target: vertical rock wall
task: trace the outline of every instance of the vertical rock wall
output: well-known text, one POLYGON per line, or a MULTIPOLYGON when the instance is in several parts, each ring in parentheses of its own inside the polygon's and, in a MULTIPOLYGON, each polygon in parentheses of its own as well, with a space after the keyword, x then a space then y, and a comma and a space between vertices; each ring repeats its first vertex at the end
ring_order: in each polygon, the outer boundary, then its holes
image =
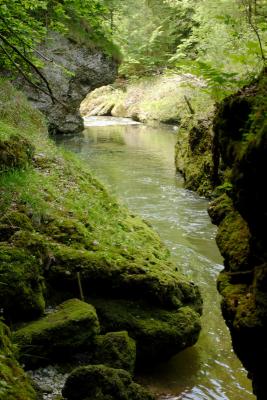
POLYGON ((223 297, 222 304, 223 314, 232 336, 234 350, 248 371, 253 383, 254 392, 259 400, 266 400, 266 387, 267 371, 265 365, 267 357, 267 237, 266 233, 267 213, 266 173, 267 168, 267 68, 257 80, 237 93, 225 99, 218 109, 214 124, 215 139, 220 167, 229 173, 225 185, 228 189, 227 193, 217 199, 211 204, 209 212, 212 219, 218 226, 217 244, 225 260, 225 269, 220 275, 218 281, 218 288, 223 297))

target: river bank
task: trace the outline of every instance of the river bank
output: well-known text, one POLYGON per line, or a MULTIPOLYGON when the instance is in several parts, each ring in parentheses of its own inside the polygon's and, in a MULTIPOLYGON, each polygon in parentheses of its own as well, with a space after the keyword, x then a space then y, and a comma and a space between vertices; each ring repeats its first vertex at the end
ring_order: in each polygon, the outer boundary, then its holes
MULTIPOLYGON (((202 307, 202 300, 197 286, 178 271, 169 256, 169 252, 155 232, 140 218, 130 213, 117 202, 74 155, 58 149, 48 138, 44 120, 40 113, 31 109, 23 96, 14 90, 9 84, 1 82, 1 242, 1 306, 6 323, 14 325, 23 322, 23 326, 18 325, 13 337, 19 349, 19 359, 29 367, 59 361, 69 355, 91 347, 99 334, 105 334, 111 331, 129 331, 137 344, 137 364, 144 361, 151 362, 168 357, 195 343, 200 331, 199 319, 202 307), (110 305, 105 315, 114 321, 119 306, 121 318, 112 328, 104 319, 102 303, 110 305), (82 296, 96 307, 87 308, 82 300, 60 306, 64 300, 82 296), (84 317, 91 330, 74 329, 75 324, 82 324, 84 317), (54 315, 45 312, 48 306, 58 306, 54 315), (35 346, 35 357, 27 355, 29 346, 35 346), (65 308, 69 310, 70 317, 64 318, 65 308)), ((9 351, 5 345, 1 350, 1 391, 7 400, 36 398, 33 388, 26 395, 22 371, 19 379, 12 375, 12 368, 6 364, 9 351)), ((93 373, 105 374, 110 372, 97 369, 93 373)), ((122 375, 117 379, 125 379, 129 382, 130 377, 122 375)), ((2 341, 8 340, 3 332, 2 341)), ((145 399, 151 396, 142 392, 145 399)), ((90 363, 96 362, 94 355, 90 363)), ((85 370, 88 374, 94 371, 85 370)))

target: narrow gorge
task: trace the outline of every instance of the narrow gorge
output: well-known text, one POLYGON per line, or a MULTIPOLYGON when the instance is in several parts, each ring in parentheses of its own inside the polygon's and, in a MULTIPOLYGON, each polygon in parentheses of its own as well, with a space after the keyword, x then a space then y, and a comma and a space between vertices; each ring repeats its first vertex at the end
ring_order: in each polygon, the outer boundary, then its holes
POLYGON ((267 6, 265 2, 218 0, 212 7, 208 0, 141 0, 125 2, 118 0, 54 0, 11 2, 3 0, 0 5, 0 383, 0 400, 231 400, 266 399, 267 272, 265 223, 267 202, 264 185, 267 143, 267 109, 266 28, 267 6))

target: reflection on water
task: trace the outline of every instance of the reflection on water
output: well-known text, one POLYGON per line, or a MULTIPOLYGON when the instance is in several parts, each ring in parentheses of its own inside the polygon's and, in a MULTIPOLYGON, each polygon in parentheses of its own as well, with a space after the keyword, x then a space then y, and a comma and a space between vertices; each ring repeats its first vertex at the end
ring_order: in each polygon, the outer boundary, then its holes
POLYGON ((104 126, 87 128, 81 137, 63 138, 59 141, 65 147, 79 154, 87 162, 98 177, 132 210, 140 214, 153 225, 171 251, 172 257, 178 268, 199 285, 204 299, 204 313, 202 319, 203 328, 197 344, 172 358, 169 362, 155 366, 152 371, 143 372, 140 380, 160 394, 162 399, 177 400, 183 399, 198 400, 251 400, 256 398, 251 394, 251 386, 239 361, 232 351, 230 337, 220 312, 220 300, 216 288, 216 277, 222 268, 222 260, 215 243, 216 228, 210 223, 206 210, 208 201, 183 188, 183 179, 175 175, 174 156, 175 134, 171 129, 163 128, 154 129, 143 125, 131 126, 104 126))

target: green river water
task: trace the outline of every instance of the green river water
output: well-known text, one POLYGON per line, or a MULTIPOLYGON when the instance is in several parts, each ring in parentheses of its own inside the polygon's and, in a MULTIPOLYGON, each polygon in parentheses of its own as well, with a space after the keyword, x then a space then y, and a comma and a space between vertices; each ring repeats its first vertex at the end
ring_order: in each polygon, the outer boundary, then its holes
POLYGON ((158 232, 172 253, 172 257, 178 268, 199 285, 204 301, 204 311, 202 319, 202 331, 197 344, 172 358, 169 362, 155 366, 138 377, 141 382, 159 394, 159 399, 178 400, 182 399, 199 400, 251 400, 256 398, 251 394, 251 385, 246 376, 246 372, 232 350, 230 336, 220 312, 220 299, 216 289, 216 278, 222 267, 222 260, 215 242, 216 228, 212 225, 206 212, 208 201, 192 192, 184 189, 182 177, 175 173, 174 158, 174 148, 176 140, 176 134, 173 129, 165 127, 153 128, 142 125, 120 125, 120 119, 98 118, 88 118, 85 124, 90 125, 80 137, 65 137, 58 139, 60 145, 80 155, 88 164, 99 179, 125 204, 134 212, 143 216, 158 232))

